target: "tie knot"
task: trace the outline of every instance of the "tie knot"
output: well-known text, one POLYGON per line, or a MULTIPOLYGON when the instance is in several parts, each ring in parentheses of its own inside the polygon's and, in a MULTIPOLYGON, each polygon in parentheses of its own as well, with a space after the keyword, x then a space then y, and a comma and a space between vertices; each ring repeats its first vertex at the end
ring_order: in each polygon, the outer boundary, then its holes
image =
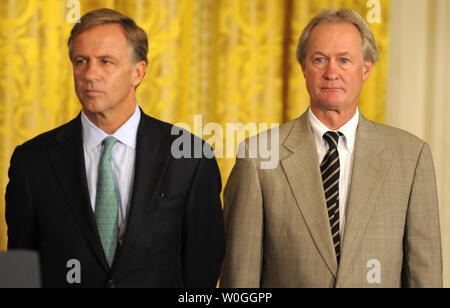
POLYGON ((343 135, 342 133, 338 132, 327 131, 323 136, 330 146, 330 148, 337 148, 339 140, 339 137, 343 135))
POLYGON ((108 155, 110 154, 113 147, 117 141, 117 139, 111 136, 107 136, 103 141, 104 149, 103 155, 108 155))

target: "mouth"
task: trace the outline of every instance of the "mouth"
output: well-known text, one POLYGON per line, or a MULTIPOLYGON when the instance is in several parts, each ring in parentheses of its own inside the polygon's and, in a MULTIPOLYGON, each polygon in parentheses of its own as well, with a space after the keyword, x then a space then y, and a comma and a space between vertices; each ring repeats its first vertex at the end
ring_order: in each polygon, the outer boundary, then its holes
POLYGON ((84 93, 88 96, 94 96, 103 95, 104 93, 104 92, 97 90, 85 90, 84 93))
POLYGON ((322 87, 321 90, 326 91, 345 91, 341 88, 337 87, 322 87))

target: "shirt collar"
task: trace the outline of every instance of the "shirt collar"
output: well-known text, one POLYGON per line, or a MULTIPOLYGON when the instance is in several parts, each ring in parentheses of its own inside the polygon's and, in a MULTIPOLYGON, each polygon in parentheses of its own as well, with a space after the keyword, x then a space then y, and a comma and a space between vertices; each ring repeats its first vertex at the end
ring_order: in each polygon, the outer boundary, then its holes
MULTIPOLYGON (((136 143, 137 131, 141 116, 140 110, 137 105, 135 111, 131 117, 117 130, 111 136, 115 137, 118 141, 134 149, 136 148, 136 143)), ((83 142, 86 150, 90 151, 97 147, 105 138, 110 136, 90 121, 83 111, 81 113, 81 118, 83 134, 83 142)))
MULTIPOLYGON (((356 135, 356 131, 358 126, 360 113, 358 107, 353 117, 346 123, 337 130, 343 134, 342 139, 349 152, 353 153, 356 135)), ((315 142, 317 146, 325 146, 326 142, 322 135, 331 130, 318 119, 309 108, 308 113, 310 123, 314 137, 315 142)))

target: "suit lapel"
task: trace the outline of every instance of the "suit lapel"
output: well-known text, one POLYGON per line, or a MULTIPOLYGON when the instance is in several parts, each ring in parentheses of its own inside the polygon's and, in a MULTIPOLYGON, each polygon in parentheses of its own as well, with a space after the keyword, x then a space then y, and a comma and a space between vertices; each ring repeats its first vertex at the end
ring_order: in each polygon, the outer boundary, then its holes
POLYGON ((295 123, 290 133, 283 144, 284 148, 290 151, 290 155, 280 153, 281 163, 290 185, 298 206, 304 218, 308 228, 321 256, 327 265, 331 273, 335 276, 337 275, 337 262, 332 241, 327 210, 317 156, 317 152, 309 122, 307 113, 304 113, 295 123))
POLYGON ((351 262, 361 240, 375 204, 374 203, 384 181, 386 176, 389 165, 383 158, 381 154, 385 149, 384 143, 373 124, 361 115, 356 136, 353 163, 353 169, 348 200, 346 208, 346 222, 342 250, 341 264, 339 273, 345 273, 345 269, 352 266, 351 262))
POLYGON ((85 169, 81 122, 80 115, 78 117, 61 128, 55 137, 57 145, 49 150, 50 159, 54 168, 54 171, 66 197, 70 208, 86 240, 94 253, 106 270, 108 267, 97 231, 95 219, 90 202, 85 169))
POLYGON ((135 174, 133 192, 131 198, 130 209, 126 224, 127 225, 124 238, 122 254, 129 250, 134 240, 138 238, 143 224, 145 221, 147 212, 154 203, 163 174, 166 169, 171 155, 170 149, 171 145, 170 140, 164 133, 155 120, 147 116, 141 111, 141 120, 138 128, 136 148, 135 174))

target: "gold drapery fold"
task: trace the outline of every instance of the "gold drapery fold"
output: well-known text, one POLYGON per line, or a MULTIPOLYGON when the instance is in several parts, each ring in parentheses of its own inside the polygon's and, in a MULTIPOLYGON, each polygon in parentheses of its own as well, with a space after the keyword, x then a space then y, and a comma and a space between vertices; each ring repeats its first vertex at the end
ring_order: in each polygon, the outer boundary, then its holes
MULTIPOLYGON (((296 44, 304 26, 322 8, 353 8, 366 18, 379 3, 381 22, 369 24, 376 38, 381 58, 364 87, 360 101, 360 109, 370 119, 384 122, 386 89, 389 0, 163 0, 6 0, 0 2, 0 196, 0 249, 5 250, 7 241, 4 214, 4 198, 10 157, 15 147, 38 134, 56 127, 76 116, 81 109, 73 88, 73 79, 67 48, 67 39, 73 26, 67 18, 72 8, 69 4, 80 3, 81 15, 93 9, 107 7, 118 10, 134 18, 149 36, 149 67, 144 80, 137 92, 139 105, 150 115, 172 123, 185 122, 196 132, 201 132, 205 140, 211 137, 211 131, 201 129, 208 123, 214 122, 220 124, 225 135, 226 123, 279 123, 283 123, 300 115, 308 107, 309 100, 300 68, 295 59, 296 44)), ((218 158, 224 185, 234 162, 234 158, 218 158)), ((227 144, 224 136, 223 141, 214 144, 216 152, 226 153, 227 144)), ((236 153, 236 145, 244 136, 238 136, 231 153, 236 153)))

